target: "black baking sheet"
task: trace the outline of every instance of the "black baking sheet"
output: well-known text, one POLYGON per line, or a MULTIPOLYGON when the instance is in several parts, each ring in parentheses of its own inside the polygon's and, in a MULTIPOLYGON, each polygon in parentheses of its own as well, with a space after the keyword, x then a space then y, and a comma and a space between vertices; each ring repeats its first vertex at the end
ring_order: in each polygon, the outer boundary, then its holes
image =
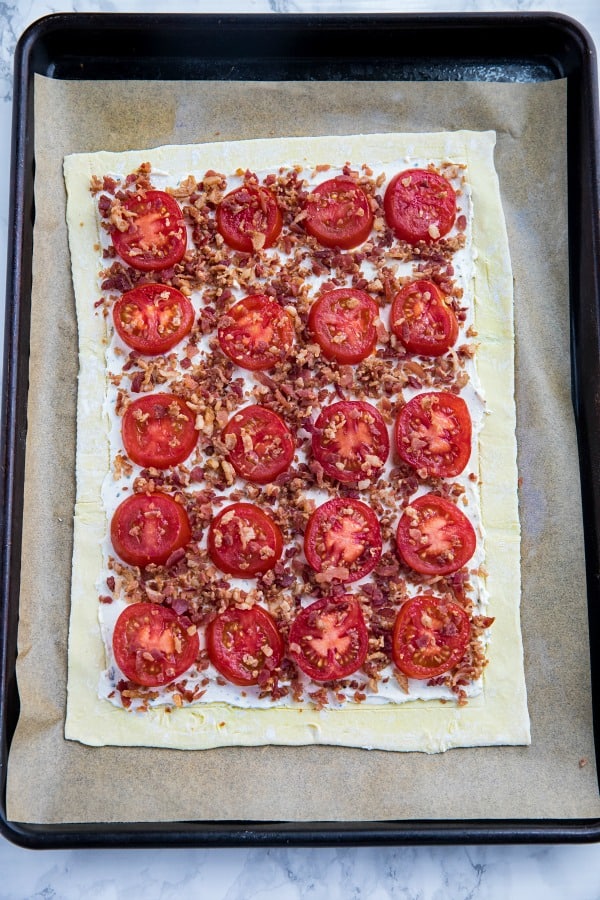
MULTIPOLYGON (((300 844, 594 840, 600 838, 600 822, 594 820, 343 823, 190 823, 64 826, 23 826, 6 820, 4 797, 8 750, 19 712, 15 670, 28 366, 29 312, 32 255, 34 150, 33 79, 35 73, 58 79, 263 80, 417 80, 535 82, 568 78, 569 211, 573 393, 580 447, 591 643, 598 634, 598 564, 599 454, 597 402, 599 380, 598 287, 598 124, 595 61, 590 41, 577 25, 564 17, 543 15, 419 16, 256 16, 70 15, 51 16, 33 25, 21 39, 16 53, 13 149, 13 182, 8 277, 4 402, 2 569, 1 697, 2 702, 0 775, 3 831, 9 839, 34 847, 99 846, 300 844)), ((598 665, 592 658, 592 681, 597 685, 598 665)))

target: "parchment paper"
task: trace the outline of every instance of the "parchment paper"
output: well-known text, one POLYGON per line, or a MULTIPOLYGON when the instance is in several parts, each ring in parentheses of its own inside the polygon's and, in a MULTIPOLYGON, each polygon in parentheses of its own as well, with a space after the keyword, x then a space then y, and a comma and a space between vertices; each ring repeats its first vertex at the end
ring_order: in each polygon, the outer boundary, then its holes
POLYGON ((566 82, 521 85, 476 83, 328 83, 326 91, 317 83, 70 83, 38 78, 35 89, 36 210, 24 539, 20 612, 18 678, 22 709, 9 760, 7 803, 9 820, 33 823, 199 820, 364 820, 438 818, 575 818, 600 816, 593 743, 579 476, 570 395, 568 303, 566 144, 566 82), (523 601, 522 616, 532 746, 462 749, 432 756, 324 747, 232 748, 194 752, 136 748, 86 747, 63 739, 74 482, 77 339, 66 230, 63 155, 75 151, 120 150, 167 144, 289 135, 451 130, 457 128, 497 130, 496 158, 509 234, 515 282, 518 441, 521 491, 523 601))

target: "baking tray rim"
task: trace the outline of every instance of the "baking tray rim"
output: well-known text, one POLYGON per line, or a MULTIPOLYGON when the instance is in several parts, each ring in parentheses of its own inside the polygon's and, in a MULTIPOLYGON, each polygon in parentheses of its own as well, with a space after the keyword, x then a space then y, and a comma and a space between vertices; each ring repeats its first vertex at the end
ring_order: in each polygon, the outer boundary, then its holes
MULTIPOLYGON (((548 31, 567 37, 577 45, 578 62, 593 76, 596 62, 596 50, 590 34, 579 21, 565 13, 540 10, 523 11, 423 13, 419 12, 354 13, 346 12, 277 14, 273 13, 224 13, 210 12, 188 13, 84 12, 80 13, 56 12, 40 17, 27 27, 17 42, 14 60, 14 95, 19 100, 22 87, 29 88, 32 72, 30 66, 37 46, 51 35, 73 29, 88 30, 92 27, 109 30, 116 25, 123 31, 134 28, 140 35, 155 32, 168 33, 179 28, 178 37, 184 34, 180 27, 185 23, 185 30, 205 23, 227 29, 253 24, 283 32, 309 28, 316 33, 332 28, 345 28, 349 31, 369 27, 381 33, 393 26, 429 31, 451 29, 456 35, 501 26, 517 33, 526 31, 535 35, 544 25, 548 31)), ((59 78, 48 60, 45 75, 59 78)), ((597 98, 597 79, 590 78, 590 88, 597 98)), ((82 79, 90 76, 81 71, 72 77, 82 79)), ((562 77, 564 73, 557 72, 554 77, 562 77)), ((109 80, 120 77, 112 73, 109 80)), ((511 56, 507 50, 505 61, 511 56)), ((414 62, 412 55, 405 58, 414 62)), ((527 54, 534 52, 528 47, 527 54)))
MULTIPOLYGON (((16 49, 11 173, 12 197, 9 228, 7 282, 7 306, 2 403, 2 448, 3 478, 0 487, 3 511, 0 526, 2 546, 2 594, 0 642, 0 700, 6 701, 8 688, 14 688, 14 661, 16 654, 16 617, 19 611, 12 609, 12 639, 9 627, 10 606, 12 530, 15 526, 15 465, 17 448, 24 448, 25 432, 17 410, 18 388, 27 391, 26 366, 28 333, 24 333, 21 304, 33 222, 33 171, 24 164, 29 157, 34 162, 31 136, 27 127, 32 118, 31 100, 34 68, 30 65, 38 44, 48 32, 67 26, 108 28, 142 23, 152 31, 168 22, 174 28, 210 21, 229 28, 255 23, 289 31, 298 26, 343 28, 422 25, 429 29, 453 27, 471 31, 501 24, 517 28, 545 25, 568 33, 578 44, 578 61, 574 68, 586 87, 586 116, 581 114, 581 126, 588 129, 589 164, 596 215, 598 208, 598 101, 594 46, 586 30, 575 20, 563 14, 538 11, 521 13, 429 14, 414 13, 368 14, 223 14, 54 13, 35 21, 22 35, 16 49)), ((99 847, 335 845, 569 842, 594 842, 600 840, 600 819, 404 820, 373 822, 232 822, 96 823, 45 825, 8 821, 5 804, 6 770, 10 740, 7 724, 14 730, 17 721, 7 722, 13 705, 3 702, 0 707, 0 833, 15 844, 34 849, 99 847)), ((594 256, 599 248, 597 221, 591 221, 594 256)), ((600 303, 596 278, 596 308, 600 303)), ((598 550, 596 529, 593 551, 598 550)), ((598 731, 596 722, 596 750, 598 754, 598 731)))

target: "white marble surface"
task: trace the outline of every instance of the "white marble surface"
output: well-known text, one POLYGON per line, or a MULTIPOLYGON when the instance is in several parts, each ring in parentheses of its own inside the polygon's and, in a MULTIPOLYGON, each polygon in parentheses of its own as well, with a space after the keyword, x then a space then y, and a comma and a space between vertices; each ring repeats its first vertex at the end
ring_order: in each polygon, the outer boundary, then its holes
MULTIPOLYGON (((285 848, 265 849, 94 851, 32 851, 21 849, 0 837, 0 900, 87 898, 110 900, 127 897, 160 900, 202 898, 213 900, 386 900, 468 900, 600 900, 600 845, 566 846, 484 846, 315 849, 285 848)), ((256 0, 147 0, 143 3, 128 0, 19 0, 0 3, 0 234, 7 234, 13 53, 18 36, 33 21, 52 12, 155 12, 354 12, 461 12, 533 10, 561 12, 580 20, 600 48, 600 0, 576 0, 493 2, 428 0, 256 0)), ((0 286, 5 282, 4 239, 0 256, 0 286)), ((0 333, 3 327, 3 314, 0 310, 0 333)))

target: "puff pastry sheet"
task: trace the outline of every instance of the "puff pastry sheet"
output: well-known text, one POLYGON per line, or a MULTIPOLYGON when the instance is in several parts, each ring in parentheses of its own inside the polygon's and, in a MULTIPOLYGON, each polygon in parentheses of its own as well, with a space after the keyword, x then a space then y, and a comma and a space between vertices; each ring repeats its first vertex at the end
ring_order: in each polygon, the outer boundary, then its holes
POLYGON ((74 154, 65 158, 64 170, 68 194, 67 213, 79 335, 78 427, 76 469, 77 478, 68 659, 68 692, 65 737, 90 745, 132 745, 201 750, 219 746, 277 744, 326 744, 396 751, 440 752, 453 747, 530 743, 520 624, 520 537, 518 513, 514 386, 514 335, 511 268, 498 179, 494 167, 495 133, 459 131, 435 134, 390 134, 260 140, 166 147, 122 153, 74 154), (98 698, 98 677, 105 664, 94 581, 102 565, 101 543, 108 527, 99 492, 109 464, 107 428, 102 409, 106 373, 104 319, 93 312, 98 293, 98 224, 89 185, 92 174, 132 171, 145 161, 156 169, 200 174, 210 168, 233 173, 237 168, 264 169, 283 165, 356 162, 383 163, 403 157, 465 162, 473 201, 473 241, 476 252, 474 294, 478 343, 477 368, 485 395, 488 414, 480 438, 481 506, 486 538, 487 588, 491 599, 486 613, 495 617, 481 694, 464 707, 433 701, 316 711, 279 708, 256 710, 206 704, 166 711, 159 708, 135 715, 98 698))

